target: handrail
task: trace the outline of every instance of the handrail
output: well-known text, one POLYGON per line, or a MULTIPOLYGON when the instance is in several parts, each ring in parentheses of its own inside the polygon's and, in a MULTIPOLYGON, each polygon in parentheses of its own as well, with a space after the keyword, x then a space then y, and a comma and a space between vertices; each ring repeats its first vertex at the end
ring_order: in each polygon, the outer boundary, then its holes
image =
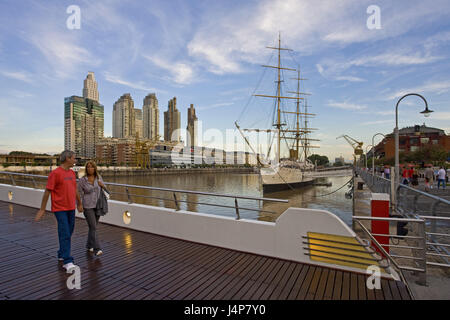
MULTIPOLYGON (((144 186, 125 184, 113 183, 109 182, 105 182, 105 185, 119 186, 124 187, 131 187, 141 189, 145 189, 158 191, 162 191, 183 193, 203 195, 211 196, 224 197, 243 199, 250 200, 256 200, 276 202, 285 203, 289 203, 289 200, 271 198, 242 196, 229 194, 224 194, 204 192, 195 191, 178 189, 163 188, 144 186)), ((43 178, 47 179, 47 176, 40 175, 36 175, 4 171, 0 171, 0 174, 16 175, 34 177, 43 178)))
POLYGON ((376 246, 385 256, 387 258, 391 261, 398 270, 403 283, 407 286, 408 290, 410 291, 409 287, 405 278, 402 272, 402 268, 386 251, 371 234, 363 224, 359 220, 355 219, 365 233, 370 237, 372 241, 376 246))

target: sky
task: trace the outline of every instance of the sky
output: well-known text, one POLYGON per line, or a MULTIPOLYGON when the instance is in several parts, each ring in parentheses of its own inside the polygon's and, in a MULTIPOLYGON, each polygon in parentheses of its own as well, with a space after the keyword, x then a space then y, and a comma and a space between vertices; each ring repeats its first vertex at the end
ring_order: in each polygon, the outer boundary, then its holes
MULTIPOLYGON (((171 98, 177 97, 177 106, 181 113, 181 127, 186 128, 188 106, 194 103, 205 143, 230 150, 236 144, 243 148, 244 142, 226 138, 226 131, 235 129, 235 120, 243 127, 269 128, 273 119, 274 102, 268 98, 256 98, 253 94, 275 94, 276 69, 261 66, 277 64, 277 52, 265 47, 276 46, 280 35, 282 47, 294 50, 282 52, 282 67, 301 69, 301 91, 311 93, 307 97, 310 112, 316 114, 308 126, 318 129, 309 137, 317 139, 315 153, 328 156, 331 161, 340 156, 350 161, 353 151, 349 144, 339 136, 345 134, 364 142, 364 150, 376 133, 390 134, 395 126, 395 106, 400 97, 411 92, 423 95, 434 112, 428 119, 418 113, 424 109, 424 102, 416 97, 407 97, 399 105, 399 128, 423 123, 450 132, 450 2, 446 0, 425 1, 297 0, 239 1, 235 0, 105 1, 27 1, 1 0, 0 6, 0 153, 18 150, 37 152, 60 153, 64 147, 64 97, 82 94, 83 83, 88 71, 94 71, 105 113, 105 136, 112 136, 112 107, 122 94, 130 93, 137 108, 142 108, 143 98, 150 93, 156 93, 160 110, 160 134, 163 135, 163 114, 171 98), (72 5, 80 7, 80 28, 68 28, 67 24, 74 12, 66 9, 72 5), (379 17, 369 8, 374 5, 379 8, 379 17), (210 137, 222 133, 224 139, 210 137)), ((283 70, 283 94, 293 96, 287 91, 296 91, 295 72, 283 70)), ((283 105, 284 110, 295 110, 295 100, 283 105)), ((267 143, 267 137, 260 137, 260 143, 267 143)))

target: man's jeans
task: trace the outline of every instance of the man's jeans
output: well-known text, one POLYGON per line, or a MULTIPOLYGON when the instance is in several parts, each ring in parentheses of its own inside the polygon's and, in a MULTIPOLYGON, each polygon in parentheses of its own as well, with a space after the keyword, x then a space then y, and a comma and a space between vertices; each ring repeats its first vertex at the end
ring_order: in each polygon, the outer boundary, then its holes
POLYGON ((73 233, 74 229, 75 221, 75 210, 70 210, 68 211, 62 211, 54 212, 55 216, 57 220, 58 228, 59 247, 58 254, 58 258, 62 258, 64 259, 63 263, 66 264, 74 261, 70 254, 71 248, 71 237, 73 233))
POLYGON ((442 182, 443 188, 444 190, 446 186, 446 184, 445 179, 438 179, 438 190, 440 187, 441 182, 442 182))

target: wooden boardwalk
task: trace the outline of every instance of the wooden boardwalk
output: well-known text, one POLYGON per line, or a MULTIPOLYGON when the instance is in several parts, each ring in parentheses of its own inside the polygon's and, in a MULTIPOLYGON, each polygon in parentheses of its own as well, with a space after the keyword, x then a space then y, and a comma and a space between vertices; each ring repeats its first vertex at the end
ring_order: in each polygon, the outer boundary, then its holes
POLYGON ((201 300, 205 299, 216 300, 270 300, 347 299, 358 300, 411 299, 404 284, 400 282, 382 280, 382 290, 367 290, 364 275, 294 262, 184 241, 104 224, 99 225, 99 237, 105 254, 97 258, 85 250, 88 228, 84 219, 76 219, 75 230, 72 239, 72 255, 81 269, 81 289, 68 290, 66 283, 68 276, 56 258, 58 246, 56 221, 52 213, 47 213, 39 223, 33 221, 37 209, 0 202, 0 300, 59 299, 121 299, 134 300, 139 299, 180 300, 184 299, 201 300))

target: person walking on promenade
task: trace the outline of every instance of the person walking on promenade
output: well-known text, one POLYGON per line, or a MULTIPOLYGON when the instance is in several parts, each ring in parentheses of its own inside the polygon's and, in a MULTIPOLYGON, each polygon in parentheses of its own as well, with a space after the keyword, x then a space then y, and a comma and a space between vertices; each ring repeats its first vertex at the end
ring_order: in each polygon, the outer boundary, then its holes
POLYGON ((97 231, 98 222, 101 214, 96 207, 97 206, 97 202, 100 196, 101 188, 106 189, 106 188, 101 177, 98 173, 96 164, 92 161, 87 161, 85 168, 85 175, 79 179, 78 190, 81 197, 84 210, 84 215, 89 228, 88 237, 86 245, 87 250, 94 253, 97 257, 103 253, 100 247, 97 231))
POLYGON ((425 179, 428 179, 428 183, 430 184, 430 187, 433 183, 434 179, 434 174, 433 170, 430 165, 427 165, 427 167, 424 174, 425 175, 425 179))
POLYGON ((402 184, 407 185, 409 184, 409 172, 408 168, 405 167, 402 172, 402 178, 403 176, 402 184))
POLYGON ((390 170, 389 166, 385 166, 384 170, 385 178, 389 180, 390 180, 390 170))
POLYGON ((442 182, 444 191, 446 187, 446 172, 443 167, 440 167, 440 170, 438 172, 438 180, 437 178, 438 184, 438 190, 440 187, 440 185, 442 182))
POLYGON ((61 153, 60 158, 61 165, 51 172, 49 175, 45 191, 43 196, 40 210, 36 213, 35 221, 39 221, 45 213, 45 210, 49 196, 51 195, 51 210, 54 214, 57 221, 58 235, 59 241, 58 260, 63 262, 63 267, 68 271, 75 267, 73 258, 70 254, 71 250, 71 237, 74 231, 75 219, 75 210, 76 204, 79 212, 83 211, 81 200, 77 188, 75 172, 71 169, 76 162, 75 155, 73 151, 66 150, 61 153))
POLYGON ((409 179, 409 183, 412 184, 413 176, 415 168, 414 165, 410 165, 412 164, 408 165, 409 167, 408 173, 409 179))
POLYGON ((418 170, 414 168, 413 171, 411 179, 411 184, 413 188, 417 188, 419 184, 419 175, 418 170))

